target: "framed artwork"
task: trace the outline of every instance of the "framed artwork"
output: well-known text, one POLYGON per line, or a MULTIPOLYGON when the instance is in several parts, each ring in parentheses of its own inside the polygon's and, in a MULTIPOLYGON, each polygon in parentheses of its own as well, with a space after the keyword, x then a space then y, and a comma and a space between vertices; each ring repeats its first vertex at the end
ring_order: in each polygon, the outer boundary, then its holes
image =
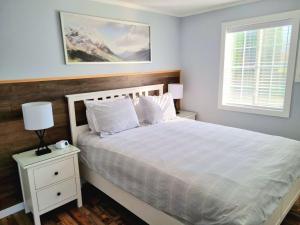
POLYGON ((76 14, 64 12, 60 12, 61 23, 65 58, 66 64, 83 64, 116 63, 140 63, 151 62, 150 25, 145 24, 107 19, 99 17, 76 14))

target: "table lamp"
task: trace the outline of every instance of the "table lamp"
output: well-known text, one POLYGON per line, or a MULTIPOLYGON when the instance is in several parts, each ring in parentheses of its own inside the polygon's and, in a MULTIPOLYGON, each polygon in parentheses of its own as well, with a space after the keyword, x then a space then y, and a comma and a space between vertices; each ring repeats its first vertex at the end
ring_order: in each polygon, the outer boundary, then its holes
POLYGON ((44 141, 45 129, 49 128, 53 126, 54 126, 52 107, 52 106, 51 102, 30 102, 32 103, 28 103, 22 104, 22 109, 24 124, 26 130, 31 130, 35 131, 38 137, 40 142, 36 152, 37 157, 38 156, 43 155, 51 152, 51 151, 45 143, 44 141))
POLYGON ((181 84, 168 84, 168 92, 171 93, 174 100, 175 110, 176 108, 176 114, 179 114, 179 110, 177 106, 177 102, 178 100, 183 98, 183 85, 181 84))

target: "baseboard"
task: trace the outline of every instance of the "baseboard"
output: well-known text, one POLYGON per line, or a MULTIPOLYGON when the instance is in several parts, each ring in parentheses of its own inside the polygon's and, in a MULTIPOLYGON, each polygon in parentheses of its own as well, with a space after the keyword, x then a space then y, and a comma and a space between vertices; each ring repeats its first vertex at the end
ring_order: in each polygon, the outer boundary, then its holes
POLYGON ((0 211, 0 219, 1 219, 15 213, 20 211, 24 209, 24 205, 22 201, 21 203, 19 203, 15 205, 8 208, 4 209, 0 211))

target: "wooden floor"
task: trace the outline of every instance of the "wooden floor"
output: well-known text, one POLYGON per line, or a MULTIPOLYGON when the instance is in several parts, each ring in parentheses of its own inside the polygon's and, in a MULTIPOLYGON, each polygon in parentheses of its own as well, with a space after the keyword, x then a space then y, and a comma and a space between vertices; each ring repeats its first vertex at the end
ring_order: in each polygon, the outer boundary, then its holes
MULTIPOLYGON (((146 223, 141 220, 104 194, 88 184, 83 187, 83 200, 84 204, 82 208, 78 209, 76 206, 76 202, 72 202, 59 208, 43 215, 41 219, 43 225, 146 225, 146 223)), ((23 211, 0 220, 0 225, 33 225, 33 220, 31 214, 25 214, 23 211)), ((287 216, 282 224, 283 225, 300 225, 300 198, 291 211, 287 216)))

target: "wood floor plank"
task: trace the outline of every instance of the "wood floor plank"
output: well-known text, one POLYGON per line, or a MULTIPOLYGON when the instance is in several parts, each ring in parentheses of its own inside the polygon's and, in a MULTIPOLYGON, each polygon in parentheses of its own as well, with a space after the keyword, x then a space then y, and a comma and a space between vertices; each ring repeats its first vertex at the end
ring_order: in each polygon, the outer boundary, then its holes
POLYGON ((284 220, 281 225, 300 225, 300 215, 295 215, 291 213, 289 213, 284 220))
MULTIPOLYGON (((112 221, 111 220, 109 217, 101 207, 94 205, 96 206, 89 207, 89 210, 93 212, 94 215, 98 217, 101 221, 103 221, 104 224, 108 224, 112 221)), ((119 219, 118 217, 117 219, 119 219)))
POLYGON ((294 205, 291 210, 293 213, 300 215, 300 198, 299 198, 294 205))
POLYGON ((58 213, 57 217, 61 225, 78 225, 78 223, 66 212, 61 212, 63 213, 58 213))
POLYGON ((13 215, 12 215, 8 217, 7 220, 7 225, 18 225, 18 222, 15 220, 13 215))
POLYGON ((75 220, 79 222, 79 224, 84 225, 97 225, 91 217, 90 214, 86 214, 85 212, 86 211, 82 209, 84 208, 72 208, 70 211, 70 213, 75 220))
POLYGON ((28 215, 26 215, 24 211, 20 211, 22 212, 19 212, 13 215, 14 218, 17 222, 17 224, 28 225, 34 225, 33 221, 30 219, 28 215))
POLYGON ((97 225, 105 225, 105 224, 97 215, 92 212, 91 212, 87 209, 86 208, 82 208, 82 209, 87 216, 88 214, 88 216, 92 221, 93 219, 93 222, 97 225))
POLYGON ((2 218, 0 221, 0 225, 7 225, 8 223, 7 224, 8 217, 4 217, 6 218, 2 218))
POLYGON ((63 224, 59 222, 55 222, 51 220, 46 220, 41 223, 44 225, 63 225, 63 224))

